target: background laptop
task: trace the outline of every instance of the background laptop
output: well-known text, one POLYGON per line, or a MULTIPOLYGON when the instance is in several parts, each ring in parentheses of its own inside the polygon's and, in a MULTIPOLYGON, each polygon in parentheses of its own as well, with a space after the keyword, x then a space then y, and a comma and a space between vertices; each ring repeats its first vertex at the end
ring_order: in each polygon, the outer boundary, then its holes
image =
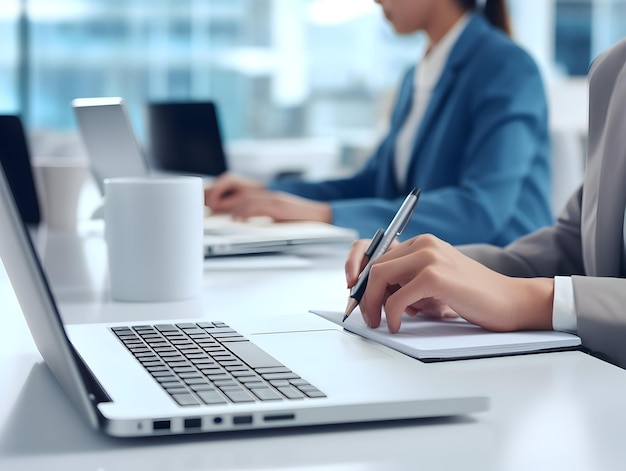
POLYGON ((32 165, 26 134, 20 117, 16 115, 1 115, 0 120, 0 160, 12 191, 15 196, 18 208, 23 220, 27 225, 36 226, 42 221, 41 213, 33 176, 32 165))
POLYGON ((72 102, 83 143, 86 149, 92 173, 101 193, 104 194, 103 180, 107 178, 140 176, 148 174, 149 170, 145 156, 137 140, 123 99, 118 97, 106 97, 102 98, 81 98, 73 100, 72 102))
POLYGON ((93 427, 115 436, 140 436, 245 430, 252 429, 455 415, 485 410, 489 404, 485 397, 459 397, 453 381, 405 356, 343 332, 340 327, 311 315, 284 316, 279 328, 245 332, 245 337, 226 324, 215 320, 180 321, 151 323, 63 325, 44 271, 21 219, 2 170, 0 174, 0 226, 4 229, 0 244, 0 254, 36 344, 42 356, 75 406, 93 427))
MULTIPOLYGON (((103 193, 103 182, 105 178, 146 175, 151 171, 137 140, 123 99, 118 97, 112 98, 83 98, 73 100, 72 105, 75 111, 81 135, 87 150, 93 174, 103 193)), ((357 231, 322 223, 272 223, 265 219, 262 223, 255 221, 249 223, 233 222, 229 217, 207 218, 205 228, 205 256, 220 256, 280 252, 292 249, 297 246, 304 246, 342 242, 350 242, 357 238, 357 231)), ((172 111, 155 105, 155 109, 161 118, 172 111)), ((200 108, 204 114, 208 111, 203 103, 200 108)), ((217 119, 212 106, 213 118, 217 119)), ((175 105, 176 112, 181 113, 175 105)), ((162 166, 161 171, 168 170, 162 166)))
POLYGON ((148 155, 151 166, 154 170, 204 176, 215 177, 221 174, 227 170, 227 163, 222 141, 216 104, 210 101, 203 102, 167 102, 149 103, 146 108, 147 114, 149 145, 148 155))

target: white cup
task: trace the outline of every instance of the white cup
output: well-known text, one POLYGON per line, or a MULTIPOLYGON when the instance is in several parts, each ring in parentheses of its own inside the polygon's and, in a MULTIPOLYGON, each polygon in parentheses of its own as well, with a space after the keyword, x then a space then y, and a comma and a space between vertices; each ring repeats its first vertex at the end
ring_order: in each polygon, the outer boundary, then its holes
POLYGON ((80 194, 89 174, 89 168, 86 160, 77 158, 45 157, 33 158, 33 172, 43 221, 49 229, 57 231, 75 231, 77 223, 77 213, 80 194))
POLYGON ((105 230, 108 252, 111 295, 113 299, 120 301, 155 302, 184 300, 198 297, 201 292, 203 273, 203 189, 202 179, 198 177, 170 176, 149 177, 125 177, 104 179, 105 196, 104 209, 105 230))

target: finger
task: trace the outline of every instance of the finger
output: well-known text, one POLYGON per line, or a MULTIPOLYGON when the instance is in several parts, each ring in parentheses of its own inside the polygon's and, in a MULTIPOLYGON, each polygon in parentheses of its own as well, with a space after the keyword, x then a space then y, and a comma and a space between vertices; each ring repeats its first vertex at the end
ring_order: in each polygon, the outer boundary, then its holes
POLYGON ((266 216, 276 219, 277 214, 272 204, 263 199, 255 198, 239 197, 236 204, 231 209, 232 216, 236 219, 245 220, 253 217, 266 216))
POLYGON ((425 271, 432 271, 431 265, 437 261, 437 253, 429 249, 423 249, 386 261, 380 261, 382 257, 372 265, 366 290, 361 305, 361 309, 366 309, 368 316, 370 308, 376 313, 380 308, 379 303, 383 302, 389 330, 393 333, 399 330, 402 316, 409 306, 425 298, 433 297, 427 290, 416 291, 411 298, 411 292, 406 290, 407 283, 414 284, 414 280, 425 271), (397 290, 384 301, 384 293, 389 286, 398 285, 402 287, 397 290), (402 297, 397 295, 403 293, 402 297))
POLYGON ((367 260, 364 254, 371 241, 367 239, 361 239, 353 242, 350 248, 344 267, 347 285, 350 289, 356 282, 359 275, 365 267, 367 260))
POLYGON ((454 318, 459 316, 449 306, 432 298, 426 298, 414 304, 410 307, 415 309, 416 313, 424 317, 435 318, 439 319, 444 318, 454 318))
POLYGON ((412 238, 401 243, 394 243, 387 252, 378 259, 379 262, 384 262, 399 258, 422 251, 437 252, 441 251, 445 246, 449 246, 449 244, 430 234, 424 234, 412 238))
POLYGON ((412 276, 410 280, 388 297, 384 306, 387 321, 390 332, 395 333, 400 329, 402 316, 409 306, 414 306, 426 299, 434 298, 439 301, 441 298, 442 286, 441 288, 442 278, 431 265, 426 268, 419 270, 412 276))
MULTIPOLYGON (((381 311, 383 304, 387 302, 389 298, 388 290, 396 290, 395 285, 400 285, 415 274, 414 255, 408 255, 406 256, 381 263, 375 262, 371 267, 366 289, 360 303, 361 310, 368 318, 370 322, 378 326, 380 322, 381 311)), ((390 331, 395 332, 399 331, 400 320, 398 315, 394 314, 397 318, 392 318, 390 324, 390 314, 386 312, 387 321, 389 325, 390 331)), ((403 311, 399 313, 400 317, 403 311)))
POLYGON ((216 202, 211 206, 208 207, 216 212, 229 213, 233 211, 237 206, 239 206, 244 199, 244 194, 234 193, 230 194, 226 193, 223 197, 216 202))
POLYGON ((210 208, 218 207, 220 203, 224 198, 224 196, 234 191, 236 187, 234 182, 230 175, 225 175, 220 177, 214 182, 210 188, 208 188, 205 194, 207 196, 206 200, 207 206, 212 207, 210 208))

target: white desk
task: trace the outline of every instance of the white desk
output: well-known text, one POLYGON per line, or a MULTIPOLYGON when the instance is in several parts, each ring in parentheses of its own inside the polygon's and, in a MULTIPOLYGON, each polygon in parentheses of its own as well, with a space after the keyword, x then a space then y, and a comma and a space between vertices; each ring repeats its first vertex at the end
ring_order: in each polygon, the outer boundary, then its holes
MULTIPOLYGON (((265 470, 292 469, 304 471, 333 470, 347 471, 416 469, 441 470, 622 470, 626 465, 626 448, 623 443, 626 420, 626 372, 579 352, 568 352, 420 365, 461 378, 467 393, 491 396, 490 411, 460 418, 293 429, 213 435, 124 440, 109 438, 88 428, 69 403, 36 350, 5 273, 0 264, 0 310, 4 324, 0 332, 0 470, 265 470)), ((77 252, 69 256, 67 269, 61 271, 58 250, 47 255, 46 262, 57 265, 54 276, 64 302, 63 317, 72 322, 202 316, 225 320, 259 319, 264 313, 302 315, 310 308, 343 309, 346 297, 342 267, 346 247, 308 253, 312 264, 309 268, 242 271, 206 272, 204 299, 195 302, 154 305, 120 304, 99 301, 93 289, 99 290, 107 277, 102 262, 102 241, 96 236, 85 239, 88 256, 77 252)))

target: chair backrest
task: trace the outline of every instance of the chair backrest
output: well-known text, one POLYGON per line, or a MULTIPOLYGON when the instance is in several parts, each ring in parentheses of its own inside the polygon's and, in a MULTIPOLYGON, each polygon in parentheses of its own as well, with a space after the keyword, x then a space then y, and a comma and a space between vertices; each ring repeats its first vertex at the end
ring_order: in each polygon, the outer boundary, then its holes
POLYGON ((0 115, 0 161, 17 205, 21 217, 26 225, 38 225, 41 221, 41 215, 39 203, 34 181, 29 150, 26 136, 20 117, 16 115, 0 115))

